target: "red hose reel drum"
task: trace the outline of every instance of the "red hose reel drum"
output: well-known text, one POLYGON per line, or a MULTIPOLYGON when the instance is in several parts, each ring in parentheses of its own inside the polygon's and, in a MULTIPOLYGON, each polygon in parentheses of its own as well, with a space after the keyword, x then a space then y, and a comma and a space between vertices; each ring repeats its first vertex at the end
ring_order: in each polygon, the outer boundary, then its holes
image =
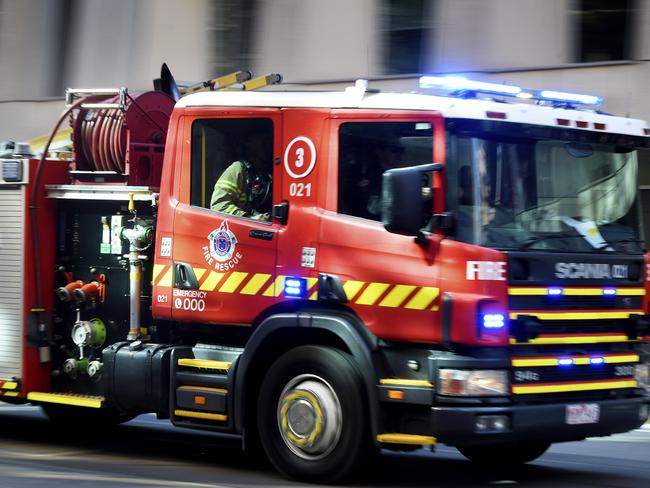
MULTIPOLYGON (((126 99, 125 110, 118 108, 80 109, 72 123, 75 155, 74 174, 81 181, 86 180, 97 182, 98 172, 102 172, 102 181, 116 182, 141 186, 159 186, 166 133, 174 102, 167 94, 157 91, 130 94, 126 99)), ((86 98, 87 103, 102 103, 119 105, 119 96, 93 95, 86 98)))

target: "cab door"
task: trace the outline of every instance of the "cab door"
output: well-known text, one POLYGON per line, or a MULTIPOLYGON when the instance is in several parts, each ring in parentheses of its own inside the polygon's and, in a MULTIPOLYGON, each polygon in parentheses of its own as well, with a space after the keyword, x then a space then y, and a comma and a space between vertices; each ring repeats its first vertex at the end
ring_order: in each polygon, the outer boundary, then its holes
POLYGON ((174 223, 172 316, 173 320, 197 323, 250 325, 261 312, 272 303, 275 296, 275 274, 278 225, 259 217, 241 216, 209 209, 216 181, 233 162, 247 160, 246 147, 248 138, 261 131, 268 131, 270 138, 268 153, 265 157, 271 179, 269 194, 264 206, 270 212, 272 204, 277 203, 281 185, 279 168, 273 163, 280 155, 281 113, 278 109, 265 109, 248 110, 239 114, 230 109, 211 108, 187 112, 180 184, 180 201, 176 208, 174 223))

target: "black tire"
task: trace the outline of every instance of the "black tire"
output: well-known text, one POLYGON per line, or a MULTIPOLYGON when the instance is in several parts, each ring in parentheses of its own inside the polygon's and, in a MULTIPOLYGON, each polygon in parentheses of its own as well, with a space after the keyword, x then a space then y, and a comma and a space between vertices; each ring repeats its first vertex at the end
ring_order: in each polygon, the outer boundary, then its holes
POLYGON ((349 477, 353 471, 361 472, 374 449, 370 441, 369 427, 365 414, 367 410, 363 386, 352 357, 336 349, 317 346, 301 346, 286 353, 273 364, 266 376, 260 390, 257 414, 261 442, 270 461, 280 472, 291 477, 324 483, 333 483, 349 477))
POLYGON ((457 449, 467 458, 475 463, 488 466, 501 467, 509 467, 524 464, 533 461, 545 453, 550 446, 549 442, 523 442, 519 443, 512 443, 491 445, 469 446, 457 446, 457 449))
POLYGON ((96 430, 102 430, 129 421, 135 417, 132 415, 126 414, 114 408, 104 408, 100 409, 70 406, 55 404, 40 404, 50 421, 58 425, 67 426, 73 425, 82 428, 92 428, 96 430))

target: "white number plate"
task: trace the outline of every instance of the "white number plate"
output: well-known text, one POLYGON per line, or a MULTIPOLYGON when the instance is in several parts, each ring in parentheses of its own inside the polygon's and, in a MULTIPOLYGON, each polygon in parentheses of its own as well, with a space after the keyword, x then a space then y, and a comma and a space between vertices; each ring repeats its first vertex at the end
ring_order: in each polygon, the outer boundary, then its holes
POLYGON ((599 404, 575 404, 566 406, 566 423, 572 425, 598 423, 600 412, 599 404))

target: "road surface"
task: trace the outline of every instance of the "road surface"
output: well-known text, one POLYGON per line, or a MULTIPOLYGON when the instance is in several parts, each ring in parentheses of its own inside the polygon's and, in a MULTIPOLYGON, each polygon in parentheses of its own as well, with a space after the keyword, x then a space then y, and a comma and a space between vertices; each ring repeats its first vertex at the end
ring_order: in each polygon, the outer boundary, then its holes
MULTIPOLYGON (((236 438, 178 429, 149 415, 141 416, 104 434, 57 428, 48 422, 37 406, 18 407, 0 403, 0 488, 48 487, 103 488, 131 487, 204 488, 266 486, 280 487, 313 486, 286 480, 269 466, 259 462, 254 464, 242 454, 236 438)), ((650 486, 650 424, 646 424, 643 429, 607 438, 555 445, 543 456, 531 464, 506 472, 479 470, 452 448, 438 445, 436 452, 421 450, 409 454, 385 452, 380 463, 365 475, 357 486, 376 487, 413 487, 426 486, 455 487, 509 485, 532 487, 595 487, 638 488, 650 486)))

